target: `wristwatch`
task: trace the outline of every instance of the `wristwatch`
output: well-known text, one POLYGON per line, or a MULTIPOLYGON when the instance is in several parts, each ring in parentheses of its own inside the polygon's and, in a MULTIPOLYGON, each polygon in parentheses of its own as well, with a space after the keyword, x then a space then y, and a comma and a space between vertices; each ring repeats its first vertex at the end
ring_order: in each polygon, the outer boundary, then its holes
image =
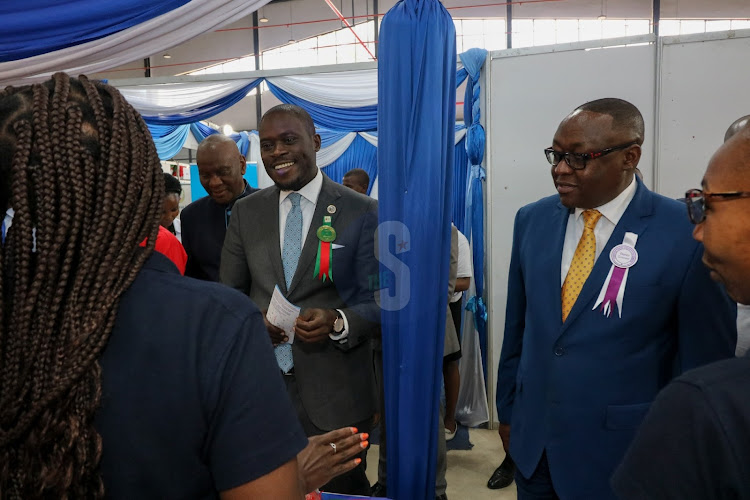
POLYGON ((333 334, 336 335, 340 335, 343 331, 345 326, 343 318, 340 312, 337 310, 336 312, 337 316, 333 324, 333 334))

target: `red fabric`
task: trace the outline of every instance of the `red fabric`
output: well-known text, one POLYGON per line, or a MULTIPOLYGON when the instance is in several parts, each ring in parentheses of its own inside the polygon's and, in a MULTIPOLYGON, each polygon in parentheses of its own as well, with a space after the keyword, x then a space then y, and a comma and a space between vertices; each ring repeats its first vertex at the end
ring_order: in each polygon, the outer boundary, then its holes
MULTIPOLYGON (((162 226, 159 226, 159 233, 158 233, 155 245, 155 250, 161 253, 171 260, 175 264, 182 275, 184 275, 187 261, 187 255, 182 245, 176 237, 169 230, 162 226)), ((145 247, 146 243, 145 239, 140 246, 145 247)))
POLYGON ((328 275, 330 267, 330 242, 326 242, 320 241, 320 265, 319 274, 318 278, 324 280, 327 275, 328 275))

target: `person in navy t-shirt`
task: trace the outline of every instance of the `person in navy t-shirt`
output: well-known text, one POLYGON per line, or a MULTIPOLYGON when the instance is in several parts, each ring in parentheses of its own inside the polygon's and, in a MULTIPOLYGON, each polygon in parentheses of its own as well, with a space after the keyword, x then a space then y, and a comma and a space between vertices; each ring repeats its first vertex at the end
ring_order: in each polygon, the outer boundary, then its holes
MULTIPOLYGON (((750 357, 740 357, 714 363, 688 372, 665 387, 658 396, 644 420, 622 463, 612 477, 612 486, 618 497, 624 499, 750 499, 750 403, 748 388, 750 384, 750 357)), ((702 182, 702 189, 693 189, 686 193, 688 213, 695 226, 693 237, 704 245, 703 260, 714 280, 722 284, 731 298, 741 304, 750 304, 750 127, 745 126, 717 150, 710 161, 702 182)), ((716 334, 707 328, 706 335, 716 334)))
POLYGON ((59 73, 46 83, 0 90, 0 213, 13 213, 12 226, 5 222, 0 252, 0 495, 4 498, 196 498, 300 500, 304 494, 357 465, 352 457, 367 445, 365 436, 348 427, 307 440, 284 388, 260 312, 244 295, 220 285, 183 278, 165 256, 153 251, 163 204, 163 179, 154 144, 143 120, 114 87, 59 73))

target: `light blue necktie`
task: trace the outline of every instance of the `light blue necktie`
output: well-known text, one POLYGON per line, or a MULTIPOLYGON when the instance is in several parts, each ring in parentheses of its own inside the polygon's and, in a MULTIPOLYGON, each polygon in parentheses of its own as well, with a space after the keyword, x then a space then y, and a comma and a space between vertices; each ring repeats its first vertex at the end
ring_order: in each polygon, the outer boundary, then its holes
MULTIPOLYGON (((302 247, 302 225, 303 219, 300 204, 301 195, 298 193, 291 193, 288 197, 292 204, 292 208, 287 216, 284 234, 284 243, 282 253, 282 261, 286 286, 288 291, 296 270, 302 247)), ((275 353, 278 365, 285 374, 293 367, 292 347, 289 343, 279 344, 275 349, 275 353)))

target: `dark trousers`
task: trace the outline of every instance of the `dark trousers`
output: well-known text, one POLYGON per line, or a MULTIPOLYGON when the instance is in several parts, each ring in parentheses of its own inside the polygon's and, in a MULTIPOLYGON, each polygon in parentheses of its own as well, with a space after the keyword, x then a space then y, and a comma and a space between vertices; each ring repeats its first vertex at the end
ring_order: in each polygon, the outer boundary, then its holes
POLYGON ((536 469, 528 480, 523 476, 517 468, 515 474, 515 479, 517 490, 517 500, 559 500, 554 488, 545 451, 542 456, 536 469))
POLYGON ((449 306, 454 324, 456 332, 458 336, 460 344, 461 338, 462 312, 463 296, 461 299, 455 302, 449 302, 449 306))
MULTIPOLYGON (((365 450, 351 459, 361 458, 362 462, 355 468, 333 479, 321 488, 321 491, 343 494, 369 496, 370 492, 370 485, 365 472, 366 464, 367 450, 365 450)), ((298 391, 296 375, 284 375, 288 393, 297 413, 298 418, 307 436, 319 435, 328 432, 315 426, 310 419, 305 409, 298 391)), ((363 422, 353 423, 352 426, 357 428, 359 432, 370 432, 372 425, 372 418, 363 422)))

